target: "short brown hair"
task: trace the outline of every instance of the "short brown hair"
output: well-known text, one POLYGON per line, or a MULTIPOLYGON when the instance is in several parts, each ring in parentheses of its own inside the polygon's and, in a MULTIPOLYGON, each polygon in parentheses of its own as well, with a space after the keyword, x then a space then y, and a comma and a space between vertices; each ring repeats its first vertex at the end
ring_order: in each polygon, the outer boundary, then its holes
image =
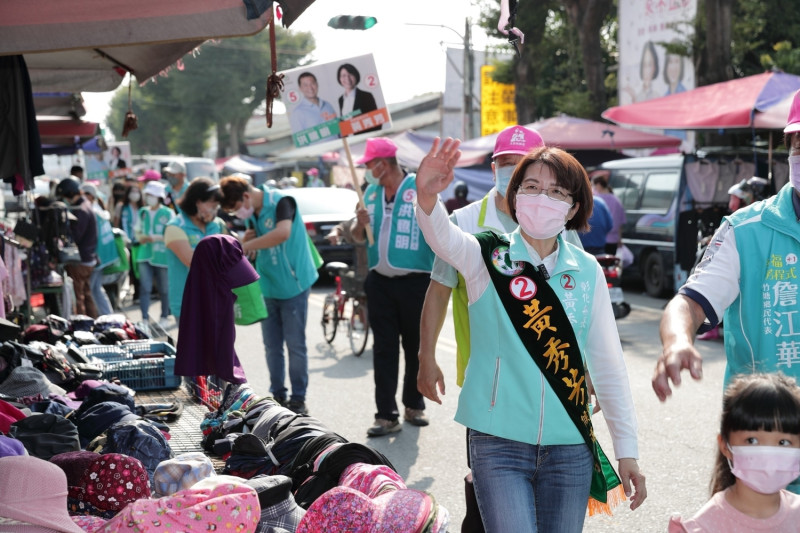
POLYGON ((509 183, 506 196, 506 200, 512 219, 517 223, 516 210, 516 201, 517 191, 523 180, 527 169, 531 164, 540 163, 549 168, 553 174, 558 185, 570 191, 573 201, 580 205, 575 215, 566 224, 566 229, 571 230, 585 231, 588 227, 588 221, 591 215, 593 207, 593 199, 591 187, 588 176, 584 168, 573 156, 561 149, 547 146, 531 150, 516 166, 509 183))
POLYGON ((249 182, 243 178, 235 176, 229 176, 221 179, 219 184, 222 192, 223 198, 221 202, 221 208, 226 211, 232 209, 235 204, 243 199, 243 195, 249 192, 251 187, 249 182))

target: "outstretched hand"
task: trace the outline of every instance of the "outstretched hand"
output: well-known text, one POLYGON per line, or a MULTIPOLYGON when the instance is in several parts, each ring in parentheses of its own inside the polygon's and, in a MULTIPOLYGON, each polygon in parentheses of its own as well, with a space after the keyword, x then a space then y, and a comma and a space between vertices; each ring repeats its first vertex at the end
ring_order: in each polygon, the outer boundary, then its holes
POLYGON ((421 162, 416 175, 418 203, 426 214, 430 214, 437 200, 438 193, 442 192, 452 181, 454 177, 454 168, 461 154, 459 148, 460 140, 449 138, 442 141, 437 137, 428 153, 421 162))

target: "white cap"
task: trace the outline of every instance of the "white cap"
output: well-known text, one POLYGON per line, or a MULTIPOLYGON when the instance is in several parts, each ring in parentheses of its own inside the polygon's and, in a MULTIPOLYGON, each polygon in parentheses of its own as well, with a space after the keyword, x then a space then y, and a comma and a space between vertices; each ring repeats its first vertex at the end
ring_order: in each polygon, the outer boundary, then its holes
POLYGON ((186 174, 186 168, 184 164, 180 162, 176 161, 172 161, 163 169, 165 173, 174 174, 186 174))
POLYGON ((149 181, 144 189, 144 193, 163 199, 166 199, 165 185, 158 181, 149 181))

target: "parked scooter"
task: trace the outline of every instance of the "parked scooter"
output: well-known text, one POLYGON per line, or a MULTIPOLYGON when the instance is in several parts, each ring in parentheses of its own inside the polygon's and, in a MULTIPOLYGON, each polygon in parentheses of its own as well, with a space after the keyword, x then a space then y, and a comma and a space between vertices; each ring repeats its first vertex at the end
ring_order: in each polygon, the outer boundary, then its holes
POLYGON ((630 305, 624 300, 624 295, 621 286, 621 278, 622 272, 621 259, 615 255, 607 254, 600 254, 595 256, 604 273, 610 295, 613 310, 615 319, 620 319, 625 317, 630 313, 631 309, 630 305))

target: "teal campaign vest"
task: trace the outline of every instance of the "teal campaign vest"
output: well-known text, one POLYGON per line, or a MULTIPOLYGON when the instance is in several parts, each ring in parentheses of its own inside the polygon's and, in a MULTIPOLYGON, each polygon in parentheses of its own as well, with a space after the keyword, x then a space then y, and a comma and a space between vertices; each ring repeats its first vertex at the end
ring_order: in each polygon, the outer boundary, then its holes
MULTIPOLYGON (((483 259, 496 293, 502 302, 505 313, 520 340, 547 383, 545 387, 555 394, 568 416, 593 454, 594 464, 590 494, 590 511, 593 505, 591 501, 609 503, 609 491, 619 487, 621 482, 596 439, 590 415, 590 399, 586 377, 584 360, 569 316, 559 296, 547 282, 549 276, 543 273, 531 262, 511 259, 508 239, 489 232, 475 235, 481 246, 483 259)), ((590 300, 584 298, 583 305, 588 305, 590 300)))
MULTIPOLYGON (((141 229, 141 233, 145 235, 158 235, 163 237, 166 226, 173 216, 173 211, 162 205, 157 210, 152 211, 147 207, 140 208, 139 213, 141 229)), ((167 267, 167 250, 163 240, 161 241, 151 242, 141 244, 137 258, 137 262, 147 262, 156 267, 167 267)))
MULTIPOLYGON (((473 327, 469 359, 455 417, 456 421, 470 428, 504 438, 529 444, 554 445, 579 444, 585 441, 571 420, 567 412, 521 341, 491 281, 480 298, 469 306, 470 325, 480 324, 479 328, 473 327)), ((556 293, 572 326, 582 355, 589 329, 596 276, 596 259, 568 243, 559 235, 559 255, 554 271, 547 283, 556 293)), ((499 244, 494 263, 512 279, 512 261, 526 261, 530 259, 518 229, 507 236, 510 240, 510 246, 499 244)))
POLYGON ((726 386, 735 374, 745 373, 781 371, 800 380, 800 323, 799 286, 800 228, 792 202, 792 195, 796 194, 791 184, 787 184, 776 196, 740 210, 727 218, 733 228, 740 262, 740 294, 726 311, 724 317, 724 339, 727 361, 725 380, 726 386))
MULTIPOLYGON (((414 174, 409 174, 405 178, 396 192, 395 200, 392 212, 392 227, 389 234, 388 253, 387 261, 392 266, 396 268, 422 272, 430 272, 433 264, 434 254, 425 241, 416 221, 414 210, 414 206, 416 199, 416 182, 414 174)), ((379 261, 379 239, 383 217, 385 196, 383 187, 378 185, 368 185, 364 195, 364 201, 371 218, 371 223, 375 239, 373 245, 367 247, 369 268, 375 267, 379 261)))
MULTIPOLYGON (((319 277, 312 259, 307 235, 300 211, 297 208, 289 238, 284 242, 274 247, 258 250, 255 268, 260 276, 260 285, 265 298, 288 299, 298 295, 310 287, 319 277)), ((274 189, 262 185, 263 197, 262 207, 257 219, 251 216, 250 223, 255 219, 257 236, 261 236, 276 228, 276 207, 283 194, 274 189)))
MULTIPOLYGON (((189 270, 171 250, 166 250, 170 312, 176 317, 180 317, 184 289, 189 270)), ((211 222, 206 224, 205 231, 196 226, 186 214, 180 213, 171 219, 167 226, 176 226, 183 230, 187 236, 190 247, 195 249, 200 240, 209 235, 221 234, 225 223, 217 217, 211 222)))
POLYGON ((101 269, 119 262, 119 256, 112 227, 109 219, 95 212, 98 240, 96 252, 98 256, 99 263, 97 267, 101 269))

